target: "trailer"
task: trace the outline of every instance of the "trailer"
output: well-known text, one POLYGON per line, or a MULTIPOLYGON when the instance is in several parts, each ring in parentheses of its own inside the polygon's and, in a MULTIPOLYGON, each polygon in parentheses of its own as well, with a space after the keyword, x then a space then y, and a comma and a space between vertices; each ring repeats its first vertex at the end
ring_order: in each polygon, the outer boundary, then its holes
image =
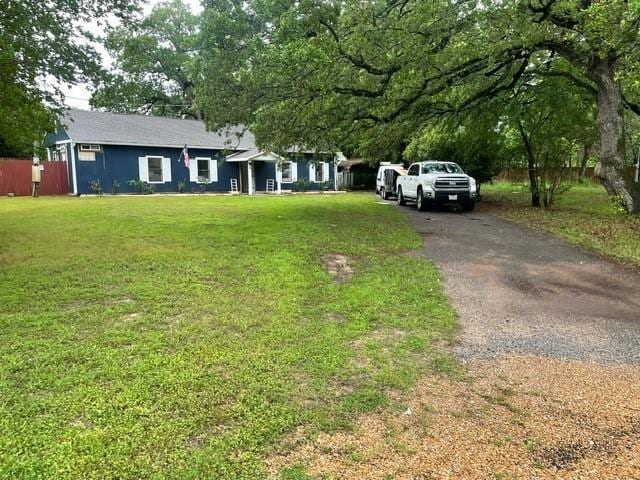
POLYGON ((380 196, 386 200, 392 197, 397 197, 397 178, 403 175, 406 175, 407 172, 408 171, 401 166, 394 165, 388 167, 383 170, 382 175, 382 184, 379 189, 380 196))

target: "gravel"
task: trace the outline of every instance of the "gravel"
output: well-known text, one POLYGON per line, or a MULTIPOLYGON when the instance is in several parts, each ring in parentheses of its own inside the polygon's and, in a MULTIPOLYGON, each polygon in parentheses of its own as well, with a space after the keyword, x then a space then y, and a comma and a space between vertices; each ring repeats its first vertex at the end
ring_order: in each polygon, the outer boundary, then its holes
POLYGON ((463 360, 494 357, 502 353, 536 354, 550 357, 605 362, 640 364, 640 274, 602 259, 549 235, 535 232, 487 214, 463 214, 451 212, 418 212, 410 206, 405 210, 414 227, 424 238, 425 253, 439 268, 444 276, 446 293, 451 297, 462 327, 461 341, 454 351, 463 360))
POLYGON ((265 465, 272 479, 279 478, 278 472, 287 466, 302 465, 309 474, 332 479, 392 479, 400 480, 433 479, 573 479, 577 480, 640 479, 640 369, 639 365, 603 364, 519 355, 503 355, 498 358, 471 361, 464 381, 445 376, 426 375, 407 399, 397 399, 398 407, 360 416, 353 432, 341 432, 320 435, 311 442, 302 442, 298 447, 267 459, 265 465))

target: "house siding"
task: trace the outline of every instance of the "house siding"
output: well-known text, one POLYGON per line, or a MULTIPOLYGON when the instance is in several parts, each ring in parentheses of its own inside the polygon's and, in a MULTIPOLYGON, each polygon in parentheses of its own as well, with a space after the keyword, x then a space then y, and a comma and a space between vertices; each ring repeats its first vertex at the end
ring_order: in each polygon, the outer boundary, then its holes
POLYGON ((90 184, 91 180, 100 179, 104 192, 111 192, 114 180, 119 182, 121 193, 133 193, 136 189, 128 184, 131 179, 136 180, 140 179, 138 158, 145 156, 158 156, 170 158, 171 172, 171 181, 162 183, 152 183, 155 192, 177 192, 179 181, 185 181, 187 192, 228 192, 230 188, 230 178, 239 178, 238 164, 225 162, 223 153, 219 150, 189 149, 190 158, 205 157, 218 160, 218 181, 205 184, 190 181, 189 170, 181 159, 181 149, 177 148, 143 147, 111 145, 102 145, 102 151, 95 154, 95 161, 87 161, 79 160, 79 148, 76 144, 76 158, 78 189, 79 193, 91 193, 90 184))
MULTIPOLYGON (((119 192, 124 193, 135 193, 135 187, 129 185, 129 180, 140 180, 138 157, 157 156, 169 158, 171 167, 171 182, 152 183, 154 191, 162 193, 178 192, 178 182, 185 181, 187 192, 229 192, 231 179, 236 178, 240 184, 240 174, 241 164, 237 162, 227 162, 223 150, 188 148, 190 158, 203 157, 217 160, 218 178, 216 182, 202 184, 191 182, 189 170, 180 159, 182 148, 132 146, 128 145, 101 145, 101 152, 95 152, 95 161, 80 160, 79 143, 74 143, 72 156, 71 144, 64 145, 67 150, 69 190, 73 191, 73 170, 72 159, 75 158, 75 167, 77 183, 77 194, 92 194, 90 183, 94 180, 100 180, 103 191, 110 194, 115 180, 119 183, 119 192)), ((306 190, 319 190, 322 186, 309 178, 309 165, 314 159, 313 154, 292 154, 288 159, 297 163, 297 180, 307 180, 306 190)), ((276 180, 276 164, 272 162, 254 161, 255 191, 265 191, 268 178, 276 180)), ((56 148, 55 141, 70 140, 65 131, 61 129, 47 136, 46 143, 52 149, 56 148)), ((295 190, 293 181, 281 184, 282 191, 295 190)), ((333 164, 330 164, 328 181, 333 186, 335 171, 333 164)))
MULTIPOLYGON (((314 160, 313 154, 304 154, 304 156, 296 155, 290 156, 288 160, 297 163, 297 177, 298 181, 303 180, 307 181, 306 189, 312 191, 321 189, 321 184, 315 182, 309 176, 309 166, 314 160)), ((265 191, 267 179, 276 179, 276 163, 257 161, 254 163, 256 186, 256 191, 265 191)), ((333 189, 335 174, 334 164, 331 163, 329 169, 329 176, 327 182, 331 182, 331 188, 333 189)), ((295 190, 295 182, 283 182, 281 186, 282 190, 295 190)))

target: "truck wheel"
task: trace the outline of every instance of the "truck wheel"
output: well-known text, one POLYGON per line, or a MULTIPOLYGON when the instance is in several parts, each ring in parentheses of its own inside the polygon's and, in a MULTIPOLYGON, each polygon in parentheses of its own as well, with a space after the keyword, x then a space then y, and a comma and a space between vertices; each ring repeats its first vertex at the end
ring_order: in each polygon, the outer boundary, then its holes
POLYGON ((402 187, 398 186, 397 201, 398 205, 402 206, 406 205, 406 201, 403 195, 402 191, 402 187))
POLYGON ((417 192, 416 207, 418 211, 425 211, 427 208, 427 204, 425 200, 424 199, 422 188, 419 188, 417 192))
POLYGON ((381 188, 380 191, 381 198, 384 200, 387 200, 389 198, 388 193, 387 193, 385 188, 381 188))
POLYGON ((470 199, 470 200, 465 201, 462 206, 463 207, 463 211, 470 212, 474 210, 475 206, 475 201, 474 199, 470 199))

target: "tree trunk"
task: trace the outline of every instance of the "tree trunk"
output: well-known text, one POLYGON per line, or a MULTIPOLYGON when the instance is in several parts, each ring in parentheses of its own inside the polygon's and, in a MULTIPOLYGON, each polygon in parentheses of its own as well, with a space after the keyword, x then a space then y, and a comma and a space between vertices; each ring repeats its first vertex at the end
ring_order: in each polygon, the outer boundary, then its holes
POLYGON ((580 162, 578 180, 581 181, 585 179, 589 156, 589 148, 586 142, 583 146, 582 155, 580 162))
POLYGON ((600 137, 600 157, 595 169, 595 175, 600 178, 608 193, 612 196, 619 197, 626 210, 633 213, 640 213, 640 187, 625 170, 624 107, 621 87, 616 77, 616 67, 614 62, 599 59, 594 62, 590 75, 597 85, 597 99, 598 107, 597 124, 600 137))
POLYGON ((535 156, 530 140, 525 131, 522 122, 518 120, 518 127, 524 144, 527 157, 531 196, 531 202, 533 207, 540 207, 540 190, 538 182, 535 156))

